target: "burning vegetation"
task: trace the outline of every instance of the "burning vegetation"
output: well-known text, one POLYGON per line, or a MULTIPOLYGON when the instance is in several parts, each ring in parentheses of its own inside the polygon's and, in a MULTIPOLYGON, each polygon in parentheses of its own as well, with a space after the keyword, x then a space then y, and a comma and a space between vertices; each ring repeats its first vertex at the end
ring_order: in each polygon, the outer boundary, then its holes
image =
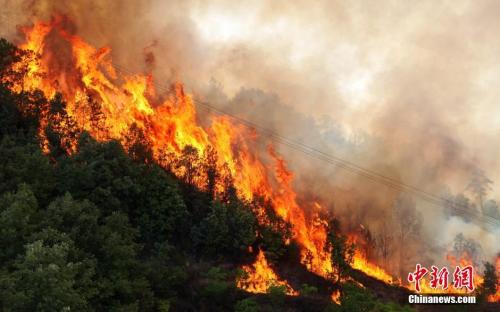
MULTIPOLYGON (((293 175, 287 168, 285 160, 275 152, 271 145, 268 149, 268 155, 261 156, 254 151, 258 134, 254 130, 234 123, 227 117, 214 117, 210 128, 204 129, 197 123, 195 105, 192 98, 185 93, 182 84, 175 85, 172 94, 156 95, 151 77, 138 75, 118 75, 110 60, 108 48, 96 49, 68 30, 69 21, 59 15, 49 23, 38 22, 32 27, 25 28, 26 41, 20 48, 30 51, 16 66, 27 68, 24 77, 21 81, 13 81, 12 90, 19 92, 41 90, 47 98, 53 98, 58 91, 66 103, 64 109, 67 114, 66 119, 41 108, 41 125, 39 133, 43 150, 49 153, 50 148, 45 127, 49 122, 56 125, 63 138, 68 154, 75 151, 78 139, 71 134, 77 129, 85 130, 98 140, 118 139, 127 150, 133 154, 135 140, 131 136, 138 135, 151 150, 151 159, 181 178, 201 189, 212 192, 218 199, 226 189, 225 184, 228 180, 232 182, 239 198, 248 201, 261 198, 269 202, 277 215, 292 225, 293 237, 301 247, 302 262, 312 271, 325 277, 332 272, 330 257, 326 247, 327 227, 322 219, 313 219, 298 205, 292 185, 293 175), (188 146, 192 152, 192 164, 177 163, 188 146), (199 170, 203 166, 212 166, 212 175, 208 176, 199 170), (55 45, 62 50, 54 50, 55 45), (59 55, 65 52, 70 55, 59 55)), ((266 223, 263 211, 256 211, 259 222, 266 223)), ((367 262, 364 258, 356 261, 367 262)))
MULTIPOLYGON (((130 74, 112 65, 109 47, 95 48, 76 34, 69 19, 63 16, 56 16, 49 22, 38 22, 31 26, 22 28, 25 38, 16 52, 16 59, 2 76, 2 81, 14 94, 24 94, 32 99, 19 109, 25 116, 36 115, 39 120, 37 134, 42 151, 54 162, 60 154, 73 155, 78 154, 82 133, 87 133, 98 142, 118 141, 134 160, 149 164, 156 164, 188 185, 209 195, 213 201, 229 205, 237 200, 247 204, 261 228, 283 234, 283 246, 297 245, 301 264, 310 272, 338 285, 352 281, 350 269, 357 270, 387 285, 410 287, 406 282, 391 275, 364 252, 360 246, 365 245, 371 249, 370 242, 357 232, 345 236, 340 225, 320 201, 302 204, 293 186, 294 173, 290 171, 284 158, 254 129, 236 122, 225 116, 211 116, 208 125, 202 125, 198 119, 195 101, 179 82, 166 92, 154 84, 152 75, 130 74), (38 106, 34 100, 39 95, 52 101, 38 106)), ((244 273, 236 282, 237 287, 250 293, 266 293, 270 287, 282 287, 287 295, 296 296, 300 294, 284 277, 279 276, 273 268, 272 260, 266 259, 266 251, 259 248, 253 264, 240 266, 244 273)), ((461 259, 448 258, 448 263, 464 265, 472 263, 465 254, 461 259)), ((338 287, 329 296, 336 303, 341 303, 342 294, 338 287)), ((251 234, 255 240, 264 239, 266 232, 258 230, 251 234)), ((477 289, 484 284, 483 276, 477 276, 474 280, 477 289)), ((498 300, 498 287, 497 292, 488 296, 490 301, 498 300)), ((428 286, 423 292, 434 292, 428 286)), ((259 245, 252 240, 250 244, 259 245)))
POLYGON ((289 295, 299 295, 286 281, 280 280, 267 261, 263 252, 259 249, 255 262, 251 265, 242 267, 244 274, 237 282, 237 286, 240 288, 253 293, 267 293, 270 287, 280 286, 285 288, 286 293, 289 295))

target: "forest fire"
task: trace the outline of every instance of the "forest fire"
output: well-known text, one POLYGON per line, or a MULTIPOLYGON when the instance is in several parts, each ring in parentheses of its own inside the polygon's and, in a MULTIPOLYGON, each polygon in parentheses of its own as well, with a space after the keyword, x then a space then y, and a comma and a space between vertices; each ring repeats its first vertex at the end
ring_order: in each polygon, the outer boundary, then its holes
MULTIPOLYGON (((234 123, 227 117, 213 117, 208 128, 198 125, 194 99, 185 93, 182 84, 176 84, 171 94, 157 94, 150 75, 120 75, 110 61, 110 48, 95 48, 70 31, 67 26, 70 21, 60 15, 48 23, 38 22, 32 27, 24 28, 26 42, 18 46, 33 53, 25 55, 22 61, 16 64, 15 70, 22 71, 25 67, 25 74, 21 84, 14 84, 11 89, 16 92, 41 90, 47 98, 54 98, 59 91, 67 105, 65 109, 72 122, 63 119, 59 124, 62 132, 68 134, 65 138, 68 152, 74 152, 77 147, 77 138, 71 137, 72 127, 87 131, 98 141, 113 139, 120 141, 126 149, 133 149, 130 137, 140 133, 151 148, 154 161, 200 189, 207 190, 208 177, 187 166, 180 166, 178 162, 188 146, 194 150, 192 167, 197 163, 214 166, 215 172, 213 194, 217 197, 223 192, 225 181, 231 180, 240 198, 249 201, 259 197, 269 201, 277 215, 292 225, 293 237, 300 247, 302 263, 312 272, 328 278, 333 270, 327 246, 328 223, 316 214, 308 214, 299 204, 292 184, 294 175, 287 167, 286 162, 271 145, 263 156, 255 151, 258 135, 253 129, 234 123)), ((268 264, 263 252, 259 251, 254 265, 242 267, 249 277, 238 281, 238 287, 250 292, 263 293, 273 284, 285 286, 289 295, 297 294, 286 281, 280 279, 268 264)), ((367 259, 360 251, 355 250, 352 267, 386 283, 394 283, 394 277, 367 259)), ((50 150, 45 126, 55 120, 49 120, 49 112, 41 108, 41 119, 39 133, 42 148, 47 154, 50 150)), ((266 223, 262 213, 256 213, 260 223, 266 223)), ((333 301, 338 301, 339 293, 333 293, 333 301)), ((321 204, 314 204, 321 209, 321 204)))
POLYGON ((369 275, 387 283, 390 284, 394 283, 394 278, 389 274, 382 268, 378 266, 367 261, 366 258, 360 255, 358 250, 356 250, 352 265, 353 268, 364 272, 369 275))
POLYGON ((336 303, 337 304, 341 304, 341 300, 340 299, 341 295, 339 290, 335 290, 332 294, 331 297, 332 301, 336 303))
MULTIPOLYGON (((364 255, 363 255, 359 249, 355 249, 353 257, 352 266, 353 268, 364 272, 369 275, 378 279, 388 284, 400 284, 400 281, 395 281, 393 277, 382 268, 368 261, 364 255)), ((355 244, 359 244, 360 239, 356 236, 354 234, 350 234, 348 238, 348 242, 355 244)))
POLYGON ((262 250, 260 249, 255 261, 252 265, 245 266, 241 267, 247 276, 240 278, 237 282, 238 287, 252 293, 267 293, 269 288, 273 286, 284 286, 288 295, 297 295, 298 293, 285 281, 280 279, 269 265, 262 250))
MULTIPOLYGON (((270 147, 267 154, 274 163, 274 170, 270 170, 265 161, 251 150, 251 145, 255 140, 256 134, 250 129, 232 123, 230 119, 223 117, 214 117, 210 129, 205 130, 197 124, 195 107, 192 98, 185 94, 181 83, 175 86, 174 94, 169 95, 160 104, 154 103, 155 96, 150 77, 138 75, 118 77, 110 61, 108 48, 95 49, 77 36, 68 32, 63 26, 69 22, 59 15, 49 23, 37 23, 33 27, 24 29, 27 42, 19 46, 36 54, 25 58, 24 62, 28 69, 22 84, 13 86, 15 90, 33 91, 39 89, 50 99, 58 89, 67 103, 66 110, 79 128, 87 131, 98 140, 118 139, 127 147, 127 136, 132 128, 137 128, 143 132, 151 146, 155 160, 162 165, 171 168, 177 176, 186 176, 185 168, 175 168, 170 165, 182 152, 187 145, 193 147, 201 158, 209 148, 215 150, 218 177, 216 190, 220 190, 225 179, 231 178, 240 197, 251 201, 256 195, 270 200, 277 214, 293 225, 295 240, 301 245, 303 258, 310 270, 325 277, 331 270, 329 256, 325 249, 327 230, 324 223, 309 219, 296 201, 296 195, 292 187, 293 174, 287 169, 285 161, 270 147), (72 64, 59 64, 61 57, 51 47, 53 43, 70 45, 72 64), (99 120, 90 118, 97 109, 99 114, 99 120), (96 108, 96 100, 100 106, 96 108)), ((194 175, 189 181, 203 189, 206 177, 194 175)), ((44 151, 48 149, 43 128, 49 120, 42 120, 42 126, 39 133, 44 151)), ((71 142, 71 148, 75 148, 77 142, 71 142)))

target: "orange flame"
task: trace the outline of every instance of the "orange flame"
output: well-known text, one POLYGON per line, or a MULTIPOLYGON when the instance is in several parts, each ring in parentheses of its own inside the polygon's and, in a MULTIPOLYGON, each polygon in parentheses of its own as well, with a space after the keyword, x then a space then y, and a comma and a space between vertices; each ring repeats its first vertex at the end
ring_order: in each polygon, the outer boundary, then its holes
MULTIPOLYGON (((154 160, 180 177, 186 177, 189 173, 185 166, 170 166, 181 158, 184 148, 192 146, 200 160, 210 150, 215 151, 214 165, 218 174, 215 189, 216 196, 223 192, 224 181, 230 178, 240 198, 251 201, 256 195, 270 201, 277 215, 292 224, 293 236, 301 248, 302 263, 311 271, 327 278, 332 271, 330 255, 325 249, 327 238, 327 223, 316 214, 307 215, 297 201, 297 196, 292 186, 294 174, 287 168, 285 160, 270 146, 266 155, 260 156, 255 150, 257 135, 253 129, 233 123, 228 117, 213 117, 209 128, 198 126, 195 106, 192 97, 185 93, 182 84, 176 84, 172 93, 165 97, 158 97, 152 85, 152 77, 145 75, 119 75, 111 63, 110 49, 106 47, 97 49, 66 29, 68 21, 59 16, 52 19, 51 23, 36 23, 33 27, 24 29, 26 41, 20 48, 31 51, 38 56, 24 59, 18 66, 25 65, 28 69, 21 83, 13 87, 14 92, 41 90, 47 98, 53 98, 57 89, 67 103, 66 111, 79 129, 88 131, 98 141, 113 139, 120 141, 125 148, 130 148, 127 138, 132 129, 138 129, 143 132, 151 148, 154 160), (68 49, 59 49, 64 45, 68 49), (102 116, 96 119, 94 115, 102 116)), ((354 267, 384 281, 391 280, 390 276, 383 270, 365 259, 361 254, 356 253, 354 267)), ((45 131, 49 116, 47 112, 42 112, 39 133, 43 151, 49 152, 45 131)), ((188 181, 201 189, 205 187, 206 176, 196 172, 188 181)), ((76 150, 76 142, 70 142, 69 152, 76 150)), ((261 255, 257 263, 267 264, 261 255)), ((62 131, 70 127, 62 122, 62 131)), ((324 209, 317 203, 313 204, 319 209, 324 209)))
POLYGON ((299 295, 285 280, 280 280, 276 274, 269 265, 262 250, 259 250, 259 252, 254 263, 248 266, 243 266, 242 268, 246 273, 247 277, 240 278, 237 282, 237 287, 253 293, 267 293, 270 286, 285 286, 287 295, 299 295))
POLYGON ((370 262, 356 249, 353 259, 352 268, 362 271, 368 275, 376 278, 386 283, 390 284, 395 283, 394 278, 382 268, 370 262))
POLYGON ((339 291, 338 289, 334 291, 331 295, 331 297, 332 301, 339 305, 341 304, 341 300, 340 299, 341 295, 340 290, 339 291))
MULTIPOLYGON (((352 268, 362 271, 368 275, 375 278, 388 284, 399 284, 399 282, 394 279, 391 275, 382 268, 373 263, 369 262, 365 255, 357 248, 354 253, 353 260, 352 265, 351 263, 352 268)), ((349 243, 359 244, 360 239, 353 234, 350 234, 348 238, 349 243)))

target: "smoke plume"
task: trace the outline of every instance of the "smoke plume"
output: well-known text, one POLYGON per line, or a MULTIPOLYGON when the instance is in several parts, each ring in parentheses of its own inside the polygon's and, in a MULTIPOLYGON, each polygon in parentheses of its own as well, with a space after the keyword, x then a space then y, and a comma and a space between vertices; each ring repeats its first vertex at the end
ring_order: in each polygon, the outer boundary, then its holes
MULTIPOLYGON (((315 1, 250 1, 98 1, 20 1, 0 0, 2 9, 0 35, 16 42, 22 39, 18 27, 39 20, 48 20, 55 13, 67 16, 73 21, 79 35, 95 45, 111 47, 113 60, 125 70, 152 72, 158 85, 168 85, 175 81, 183 81, 195 97, 288 138, 439 196, 454 196, 461 194, 471 199, 470 209, 481 215, 485 205, 468 186, 478 171, 493 181, 500 181, 500 143, 500 105, 498 58, 500 54, 499 20, 500 1, 407 2, 397 1, 315 1)), ((405 242, 404 261, 408 263, 443 260, 459 234, 481 244, 482 258, 490 261, 500 250, 500 227, 451 213, 447 209, 354 173, 321 161, 289 146, 277 144, 277 149, 284 154, 295 174, 295 184, 304 202, 317 199, 341 217, 347 231, 370 230, 379 247, 388 228, 395 233, 402 220, 398 218, 397 205, 410 206, 423 221, 416 236, 405 242)), ((391 255, 387 265, 397 270, 401 243, 394 233, 391 238, 391 255)), ((500 199, 500 190, 492 184, 483 201, 500 199)))

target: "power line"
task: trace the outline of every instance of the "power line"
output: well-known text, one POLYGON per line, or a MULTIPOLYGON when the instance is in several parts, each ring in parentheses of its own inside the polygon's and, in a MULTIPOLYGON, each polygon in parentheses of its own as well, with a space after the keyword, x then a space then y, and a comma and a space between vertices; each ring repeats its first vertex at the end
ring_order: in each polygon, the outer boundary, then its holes
MULTIPOLYGON (((496 226, 500 225, 500 220, 491 216, 479 214, 477 211, 472 211, 466 206, 459 204, 454 201, 426 191, 404 182, 368 169, 334 155, 332 155, 298 141, 287 138, 275 132, 250 121, 225 111, 206 102, 198 100, 192 100, 197 106, 206 109, 211 113, 229 117, 234 120, 249 127, 257 129, 268 136, 271 139, 276 142, 337 167, 358 175, 368 180, 382 184, 390 188, 397 190, 414 194, 430 203, 441 207, 445 206, 449 206, 462 213, 473 217, 477 220, 496 226)), ((130 75, 135 75, 135 73, 120 65, 114 64, 117 70, 130 75)), ((170 88, 154 83, 159 90, 170 91, 170 88)), ((13 22, 9 18, 8 22, 13 22)))
MULTIPOLYGON (((469 210, 468 207, 460 205, 448 199, 435 195, 402 182, 398 182, 391 178, 358 166, 332 155, 328 155, 321 151, 296 141, 285 138, 275 133, 271 133, 267 131, 262 131, 264 129, 252 123, 244 123, 259 130, 270 136, 274 141, 330 164, 358 175, 373 182, 377 182, 396 190, 412 193, 417 195, 421 198, 432 204, 440 206, 448 205, 466 214, 471 215, 477 219, 482 219, 481 221, 487 222, 496 226, 499 220, 489 216, 484 216, 469 210)), ((240 118, 236 118, 232 114, 216 112, 220 115, 228 116, 241 122, 240 118)), ((204 105, 199 102, 198 104, 204 105)))
MULTIPOLYGON (((466 206, 459 204, 454 201, 426 191, 414 186, 365 168, 349 161, 322 151, 298 141, 290 139, 260 125, 223 110, 207 102, 193 99, 193 102, 199 107, 203 108, 216 115, 229 117, 239 123, 251 128, 258 129, 261 133, 266 134, 269 138, 278 143, 330 164, 358 175, 371 181, 379 183, 396 190, 414 194, 426 201, 434 205, 441 207, 447 206, 451 207, 462 215, 466 214, 473 217, 477 220, 495 226, 500 225, 500 220, 491 216, 479 214, 479 211, 472 211, 466 206)), ((116 68, 123 73, 134 75, 135 73, 120 65, 115 65, 116 68)), ((154 82, 155 87, 160 90, 168 92, 171 88, 154 82)))

